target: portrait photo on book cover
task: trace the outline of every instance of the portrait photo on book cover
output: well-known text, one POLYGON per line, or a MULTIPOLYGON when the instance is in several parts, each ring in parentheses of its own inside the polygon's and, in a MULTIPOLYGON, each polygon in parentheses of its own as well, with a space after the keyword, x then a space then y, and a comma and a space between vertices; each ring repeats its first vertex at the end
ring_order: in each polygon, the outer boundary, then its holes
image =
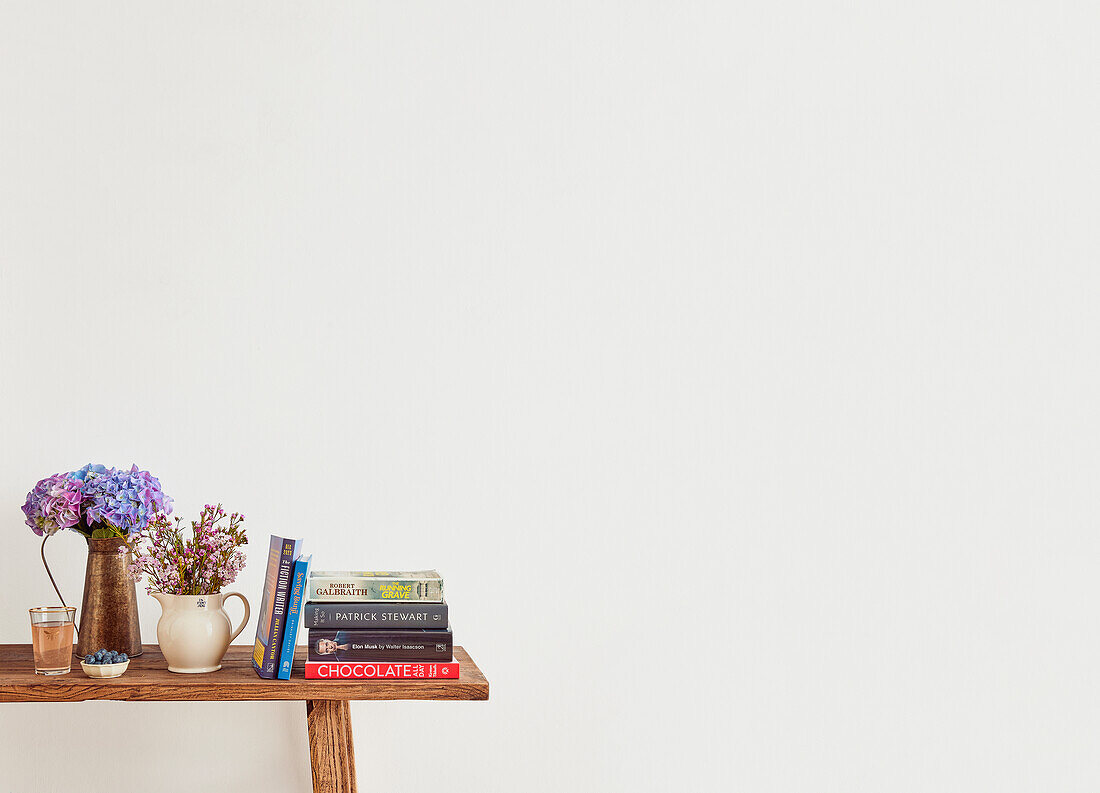
POLYGON ((349 644, 345 641, 342 645, 339 632, 335 638, 320 638, 316 640, 314 647, 315 654, 324 656, 335 655, 339 660, 339 652, 349 650, 349 644))

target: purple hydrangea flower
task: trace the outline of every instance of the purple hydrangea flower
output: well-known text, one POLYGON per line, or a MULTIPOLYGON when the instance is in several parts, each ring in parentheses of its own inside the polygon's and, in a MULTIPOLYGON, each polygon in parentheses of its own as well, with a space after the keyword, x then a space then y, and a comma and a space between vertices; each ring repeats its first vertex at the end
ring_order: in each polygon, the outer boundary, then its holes
POLYGON ((88 526, 97 523, 106 523, 119 529, 126 534, 143 530, 153 515, 159 512, 166 515, 172 512, 172 500, 163 493, 159 480, 148 472, 140 470, 134 464, 129 471, 112 469, 88 475, 83 484, 85 519, 88 526))
POLYGON ((148 472, 141 470, 134 464, 129 472, 123 472, 122 476, 128 476, 132 487, 137 487, 143 494, 147 511, 154 511, 169 515, 172 511, 172 499, 164 494, 159 479, 148 472))
POLYGON ((56 474, 39 481, 33 490, 29 492, 22 509, 26 517, 26 522, 36 534, 49 536, 62 529, 73 527, 79 523, 82 492, 82 482, 66 474, 56 474))
POLYGON ((168 515, 172 510, 172 500, 164 494, 159 479, 133 465, 130 470, 120 470, 90 463, 67 474, 56 474, 39 481, 29 494, 22 508, 28 524, 36 534, 49 536, 61 529, 72 528, 87 536, 85 528, 98 524, 125 534, 143 530, 155 514, 168 515))

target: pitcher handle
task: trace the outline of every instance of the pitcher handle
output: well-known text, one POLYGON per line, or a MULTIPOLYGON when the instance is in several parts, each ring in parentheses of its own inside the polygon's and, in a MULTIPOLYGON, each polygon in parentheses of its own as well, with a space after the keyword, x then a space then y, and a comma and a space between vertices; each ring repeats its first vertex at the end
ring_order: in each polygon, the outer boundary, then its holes
POLYGON ((229 592, 224 595, 223 603, 232 597, 236 596, 242 601, 244 608, 244 616, 242 620, 232 633, 230 637, 230 643, 239 635, 248 622, 250 617, 250 607, 248 601, 241 593, 235 592, 229 592))
MULTIPOLYGON (((45 545, 51 534, 46 534, 43 539, 40 551, 42 561, 50 581, 59 599, 64 607, 68 608, 66 603, 48 565, 45 555, 45 545)), ((74 618, 74 629, 79 637, 79 629, 74 618)))

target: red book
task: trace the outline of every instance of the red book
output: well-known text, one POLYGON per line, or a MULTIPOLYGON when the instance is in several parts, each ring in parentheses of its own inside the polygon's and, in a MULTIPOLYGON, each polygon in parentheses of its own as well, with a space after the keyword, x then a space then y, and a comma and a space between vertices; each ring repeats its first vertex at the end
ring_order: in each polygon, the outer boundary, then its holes
POLYGON ((459 679, 459 662, 434 663, 416 662, 306 662, 305 667, 305 679, 459 679))

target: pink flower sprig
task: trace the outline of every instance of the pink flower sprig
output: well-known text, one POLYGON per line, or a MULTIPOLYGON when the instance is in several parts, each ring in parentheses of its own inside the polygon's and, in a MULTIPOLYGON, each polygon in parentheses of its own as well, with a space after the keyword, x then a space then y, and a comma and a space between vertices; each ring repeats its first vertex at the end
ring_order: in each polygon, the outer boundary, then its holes
POLYGON ((141 581, 147 576, 146 591, 180 595, 200 595, 217 594, 226 586, 234 582, 246 563, 242 547, 248 542, 243 528, 244 514, 234 513, 228 516, 228 524, 221 523, 227 516, 221 504, 204 506, 197 520, 191 522, 191 538, 185 537, 180 518, 171 523, 167 516, 158 512, 144 529, 126 538, 126 545, 119 549, 120 555, 132 554, 128 569, 132 580, 141 581))

